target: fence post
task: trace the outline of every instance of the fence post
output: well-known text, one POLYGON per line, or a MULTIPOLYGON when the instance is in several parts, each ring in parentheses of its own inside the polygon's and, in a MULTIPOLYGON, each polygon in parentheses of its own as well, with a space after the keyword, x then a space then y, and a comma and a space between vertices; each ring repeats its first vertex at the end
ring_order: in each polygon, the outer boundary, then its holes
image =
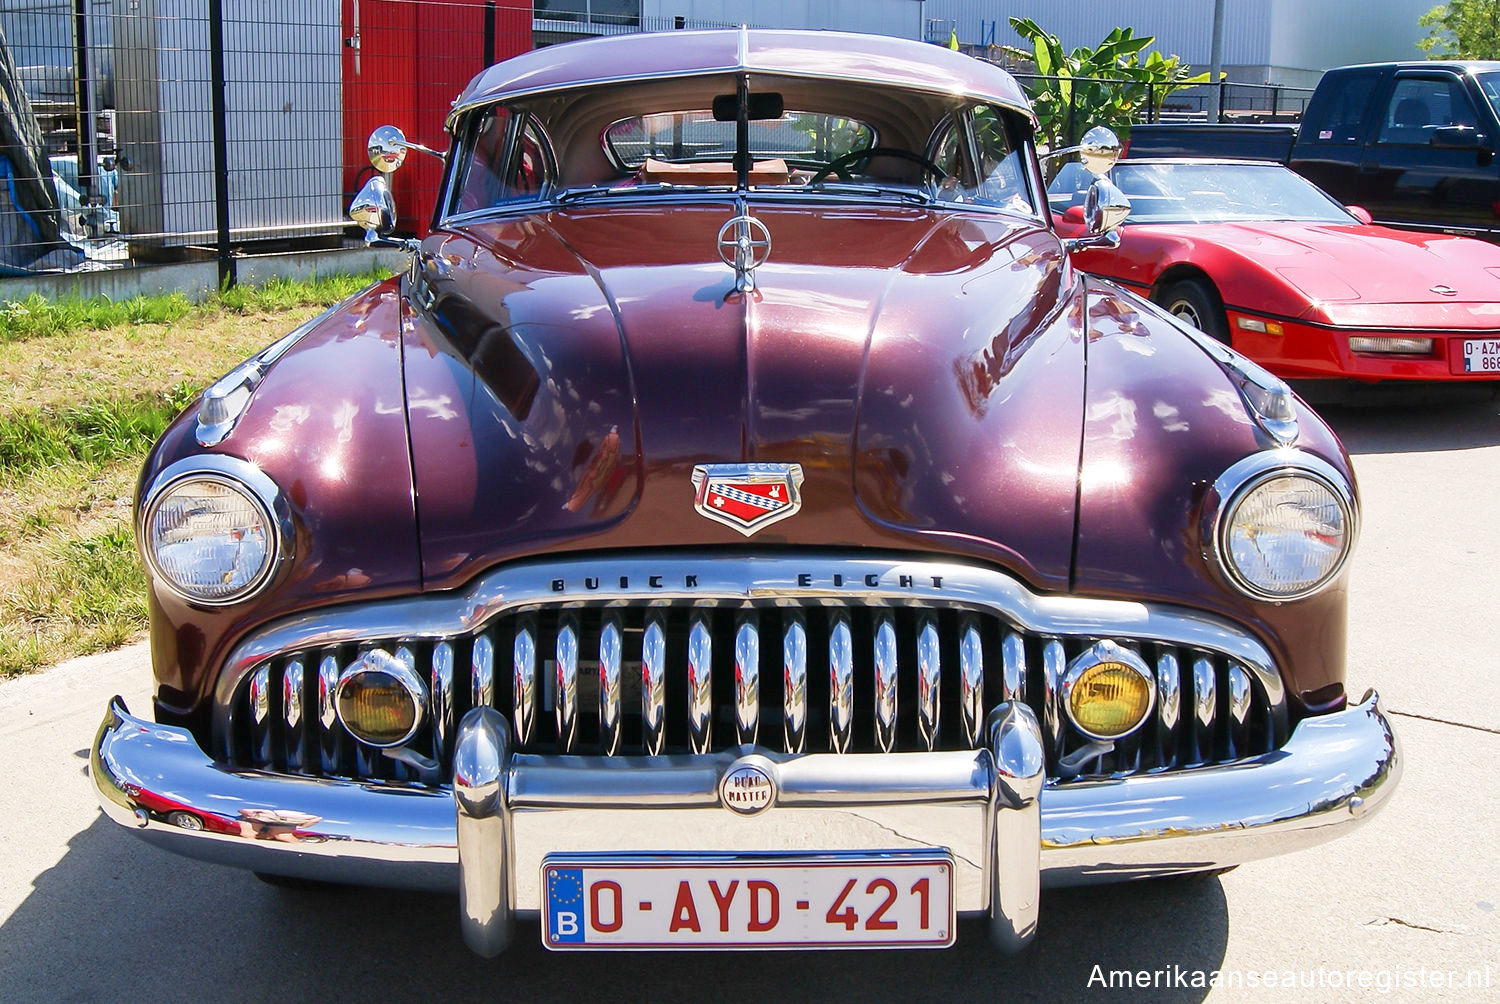
POLYGON ((230 232, 226 89, 222 0, 209 0, 209 11, 213 153, 215 177, 215 212, 217 227, 218 280, 220 291, 233 287, 237 280, 235 263, 230 244, 230 232))
POLYGON ((1147 123, 1153 123, 1157 121, 1157 111, 1155 106, 1154 91, 1154 82, 1148 80, 1147 87, 1147 123))
POLYGON ((91 206, 95 189, 96 162, 94 137, 95 129, 88 46, 87 17, 87 0, 75 0, 74 20, 75 36, 75 84, 76 90, 78 178, 84 206, 91 206))
POLYGON ((1278 115, 1279 107, 1279 100, 1280 88, 1279 86, 1272 90, 1271 101, 1271 115, 1274 119, 1278 115))

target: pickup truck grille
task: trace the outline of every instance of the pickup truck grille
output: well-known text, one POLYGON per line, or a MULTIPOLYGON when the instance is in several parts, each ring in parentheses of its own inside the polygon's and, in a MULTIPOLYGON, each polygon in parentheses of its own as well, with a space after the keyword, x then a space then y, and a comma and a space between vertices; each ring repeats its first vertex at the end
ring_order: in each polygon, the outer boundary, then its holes
MULTIPOLYGON (((982 746, 985 715, 1003 700, 1022 700, 1035 710, 1048 744, 1049 778, 1112 777, 1232 761, 1278 748, 1288 731, 1278 682, 1264 661, 1184 640, 1119 633, 1038 630, 1033 607, 1047 604, 996 573, 959 566, 890 565, 881 573, 837 577, 862 584, 857 592, 791 588, 789 597, 747 586, 727 595, 513 600, 476 630, 423 636, 378 633, 349 639, 350 628, 320 632, 329 640, 231 660, 246 669, 222 718, 222 753, 231 766, 310 775, 440 783, 448 779, 456 724, 473 705, 490 705, 507 714, 520 752, 587 756, 690 755, 752 745, 782 753, 844 753, 971 749, 982 746), (1146 726, 1102 755, 1067 759, 1088 744, 1062 711, 1059 685, 1069 661, 1102 638, 1136 651, 1157 674, 1157 703, 1146 726), (332 714, 332 691, 342 670, 375 648, 409 664, 430 684, 426 723, 399 758, 357 744, 332 714), (993 579, 1027 602, 974 602, 975 580, 993 579)), ((1219 640, 1233 637, 1216 622, 1211 630, 1186 633, 1219 640)), ((799 586, 816 578, 803 572, 791 580, 799 586)), ((1131 609, 1140 605, 1068 601, 1131 609)))

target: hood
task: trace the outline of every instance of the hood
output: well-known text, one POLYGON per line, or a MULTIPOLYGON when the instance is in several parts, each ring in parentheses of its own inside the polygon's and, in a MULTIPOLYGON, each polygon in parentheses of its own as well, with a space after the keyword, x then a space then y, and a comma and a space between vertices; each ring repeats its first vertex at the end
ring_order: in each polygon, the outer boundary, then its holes
POLYGON ((1305 295, 1310 304, 1291 314, 1305 320, 1340 325, 1391 327, 1453 327, 1492 328, 1500 326, 1500 248, 1484 242, 1450 236, 1409 232, 1376 226, 1274 222, 1199 225, 1191 229, 1196 240, 1221 245, 1305 295))
POLYGON ((453 585, 495 561, 559 549, 810 546, 945 550, 1004 563, 1040 587, 1066 586, 1071 556, 1083 392, 1082 314, 1056 236, 1022 220, 913 208, 749 206, 770 232, 772 247, 749 295, 734 292, 734 272, 719 259, 718 232, 738 208, 727 198, 721 202, 579 209, 477 225, 427 239, 406 333, 405 362, 424 577, 429 588, 453 585), (742 462, 797 463, 804 471, 801 512, 747 537, 694 512, 693 466, 742 462))

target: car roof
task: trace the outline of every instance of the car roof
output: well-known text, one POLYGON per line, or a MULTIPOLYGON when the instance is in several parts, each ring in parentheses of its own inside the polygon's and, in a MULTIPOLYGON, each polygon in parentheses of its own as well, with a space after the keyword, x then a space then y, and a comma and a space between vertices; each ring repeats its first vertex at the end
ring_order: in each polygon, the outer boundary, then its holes
POLYGON ((830 31, 759 30, 743 28, 639 33, 565 43, 527 52, 490 67, 476 76, 455 103, 449 126, 458 114, 475 106, 551 92, 626 82, 739 73, 865 83, 970 99, 1015 109, 1036 123, 1028 101, 1013 77, 998 66, 931 44, 886 36, 830 31))

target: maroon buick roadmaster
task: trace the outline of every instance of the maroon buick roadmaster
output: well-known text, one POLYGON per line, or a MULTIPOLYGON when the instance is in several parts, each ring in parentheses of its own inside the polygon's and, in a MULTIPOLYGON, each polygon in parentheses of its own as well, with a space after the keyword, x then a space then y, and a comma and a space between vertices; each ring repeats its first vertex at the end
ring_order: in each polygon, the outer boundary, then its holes
MULTIPOLYGON (((1070 250, 1111 241, 1129 205, 1101 178, 1089 192, 1086 233, 1066 242, 1051 229, 1026 98, 1001 69, 937 47, 877 36, 744 30, 622 36, 538 50, 484 70, 453 105, 442 193, 426 240, 395 242, 390 187, 378 173, 350 210, 371 241, 406 245, 411 267, 291 332, 208 388, 154 447, 139 481, 137 530, 149 573, 155 699, 145 718, 112 701, 93 748, 92 773, 106 814, 150 843, 283 881, 308 879, 457 891, 465 940, 482 955, 503 950, 520 915, 551 949, 947 946, 959 915, 987 915, 996 944, 1015 951, 1036 932, 1042 887, 1210 872, 1339 836, 1386 801, 1400 773, 1396 741, 1373 693, 1352 701, 1344 690, 1346 572, 1360 517, 1349 461, 1332 432, 1273 376, 1129 293, 1076 271, 1070 250)), ((371 137, 372 162, 387 173, 421 147, 387 126, 371 137)), ((1095 171, 1113 163, 1107 143, 1080 151, 1095 171)))

